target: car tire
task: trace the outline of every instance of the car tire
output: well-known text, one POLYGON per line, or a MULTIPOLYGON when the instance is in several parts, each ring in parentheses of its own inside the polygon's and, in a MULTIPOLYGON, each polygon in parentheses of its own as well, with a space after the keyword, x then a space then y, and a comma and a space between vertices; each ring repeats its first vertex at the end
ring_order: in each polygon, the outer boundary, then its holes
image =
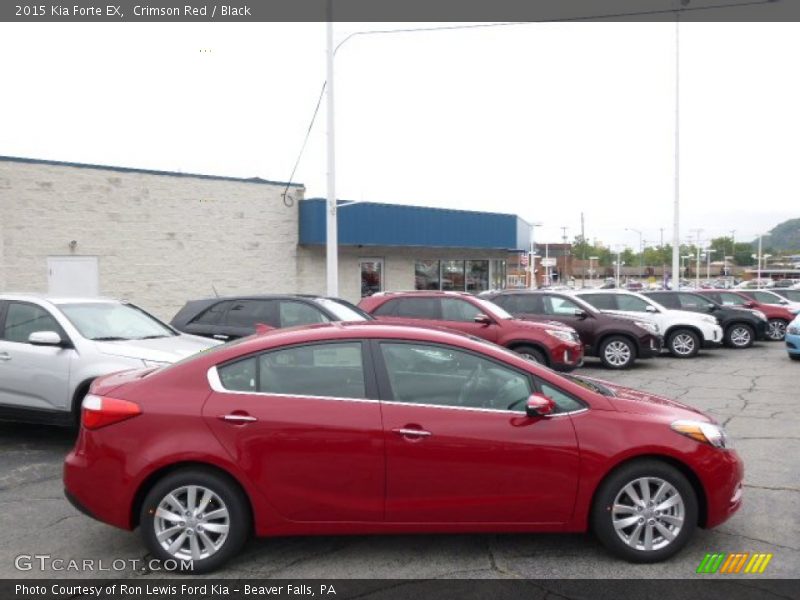
POLYGON ((516 353, 534 362, 547 366, 549 364, 545 355, 541 350, 531 346, 524 345, 522 346, 518 346, 513 349, 516 353))
POLYGON ((788 355, 790 359, 796 361, 800 361, 800 354, 790 354, 788 355))
POLYGON ((196 574, 210 572, 220 567, 240 551, 250 534, 252 521, 249 505, 241 489, 233 482, 223 475, 208 469, 196 468, 187 468, 169 474, 155 484, 145 497, 140 514, 141 533, 147 547, 153 556, 163 561, 176 561, 178 570, 196 574), (185 568, 185 562, 192 559, 192 568, 185 568), (175 517, 182 517, 186 520, 177 521, 175 517), (178 515, 180 507, 185 511, 178 515))
POLYGON ((698 515, 698 501, 691 483, 677 468, 659 460, 646 459, 628 463, 610 474, 601 484, 595 496, 591 517, 592 529, 603 545, 613 553, 630 562, 645 563, 662 561, 674 555, 688 542, 697 527, 698 515))
POLYGON ((780 341, 784 340, 786 331, 787 323, 784 319, 769 319, 766 334, 769 341, 780 341))
POLYGON ((605 339, 601 344, 598 355, 602 363, 606 368, 615 369, 623 369, 628 368, 634 364, 636 359, 636 347, 630 339, 622 336, 612 336, 605 339))
POLYGON ((735 349, 742 349, 751 347, 755 340, 755 329, 746 323, 733 323, 726 329, 724 341, 726 345, 735 349))
POLYGON ((669 334, 667 341, 667 348, 671 355, 680 358, 692 358, 698 354, 700 347, 700 338, 696 333, 688 329, 676 329, 669 334))

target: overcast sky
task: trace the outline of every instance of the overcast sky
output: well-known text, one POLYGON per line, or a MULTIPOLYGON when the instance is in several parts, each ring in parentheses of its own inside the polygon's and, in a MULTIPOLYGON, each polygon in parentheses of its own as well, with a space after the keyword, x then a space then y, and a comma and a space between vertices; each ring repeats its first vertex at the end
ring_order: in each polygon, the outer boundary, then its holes
MULTIPOLYGON (((541 24, 462 31, 391 34, 352 38, 336 57, 337 196, 346 199, 506 212, 545 224, 536 233, 537 242, 560 241, 564 225, 570 239, 580 232, 580 213, 584 213, 587 238, 637 247, 640 237, 624 228, 640 229, 648 243, 671 240, 674 166, 675 24, 570 23, 541 24)), ((0 154, 47 159, 280 180, 288 179, 325 78, 325 24, 1 23, 0 34, 3 79, 0 100, 0 154)), ((704 239, 736 231, 737 240, 751 239, 787 218, 800 217, 798 163, 800 147, 800 79, 797 75, 800 24, 688 24, 681 24, 681 227, 684 240, 698 227, 704 239)), ((326 195, 325 112, 323 104, 295 179, 307 186, 307 198, 326 195)), ((404 27, 400 24, 340 24, 335 25, 337 41, 353 31, 404 27)))

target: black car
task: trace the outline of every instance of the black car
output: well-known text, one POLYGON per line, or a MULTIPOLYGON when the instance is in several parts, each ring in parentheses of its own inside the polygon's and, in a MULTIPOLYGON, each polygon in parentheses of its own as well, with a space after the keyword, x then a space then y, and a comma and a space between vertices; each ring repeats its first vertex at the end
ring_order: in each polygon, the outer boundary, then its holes
POLYGON ((716 317, 724 333, 723 341, 725 345, 734 348, 746 348, 750 346, 757 340, 766 340, 767 319, 757 311, 739 307, 723 306, 713 301, 706 296, 691 292, 677 291, 656 291, 644 293, 669 309, 685 310, 707 314, 711 314, 716 317))
POLYGON ((188 301, 170 322, 173 327, 183 332, 226 341, 250 335, 256 332, 258 324, 273 328, 280 328, 337 321, 354 321, 373 320, 371 316, 356 306, 342 299, 310 295, 250 295, 246 296, 220 297, 188 301))
POLYGON ((577 331, 584 346, 585 355, 599 357, 606 368, 620 369, 632 366, 636 359, 644 359, 659 356, 663 343, 655 325, 644 318, 638 319, 607 314, 598 310, 580 298, 559 292, 546 290, 540 291, 507 290, 483 295, 518 318, 540 322, 555 321, 571 326, 577 331))

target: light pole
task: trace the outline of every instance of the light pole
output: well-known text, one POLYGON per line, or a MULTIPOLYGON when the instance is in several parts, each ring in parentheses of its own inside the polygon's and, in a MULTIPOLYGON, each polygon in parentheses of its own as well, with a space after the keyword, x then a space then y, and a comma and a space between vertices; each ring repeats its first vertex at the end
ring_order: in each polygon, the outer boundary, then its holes
MULTIPOLYGON (((692 256, 690 255, 683 255, 682 258, 683 260, 682 275, 685 275, 686 273, 687 268, 686 263, 687 260, 692 258, 692 256)), ((679 275, 678 284, 676 288, 674 289, 679 290, 680 288, 680 279, 681 275, 679 275)))
POLYGON ((333 0, 328 0, 327 45, 326 63, 327 81, 326 85, 327 131, 327 184, 326 229, 326 268, 327 296, 338 297, 338 241, 337 218, 337 206, 335 186, 335 121, 334 98, 334 55, 333 24, 333 0))
POLYGON ((543 226, 543 222, 535 222, 531 223, 530 246, 530 251, 528 264, 530 272, 530 278, 529 289, 533 290, 537 288, 535 265, 535 244, 534 240, 535 234, 535 228, 543 226))
POLYGON ((618 249, 616 253, 617 257, 615 264, 616 269, 615 282, 615 287, 618 288, 620 287, 620 269, 623 263, 621 263, 621 251, 618 249))
POLYGON ((636 229, 630 228, 625 228, 626 231, 630 231, 638 234, 639 238, 640 260, 640 278, 642 277, 643 269, 643 236, 642 232, 636 229))

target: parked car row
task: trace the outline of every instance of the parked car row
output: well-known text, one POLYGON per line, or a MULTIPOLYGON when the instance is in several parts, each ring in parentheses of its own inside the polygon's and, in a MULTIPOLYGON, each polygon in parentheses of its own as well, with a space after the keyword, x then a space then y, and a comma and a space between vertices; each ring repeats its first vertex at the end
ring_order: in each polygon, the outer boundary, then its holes
MULTIPOLYGON (((591 355, 613 370, 666 352, 686 359, 709 347, 747 348, 759 339, 779 339, 775 320, 784 319, 792 305, 726 291, 636 293, 618 290, 551 290, 497 291, 481 296, 455 292, 379 292, 354 305, 343 300, 306 295, 257 295, 188 301, 168 325, 132 304, 108 300, 0 295, 0 417, 66 424, 80 418, 79 436, 64 465, 66 497, 85 514, 123 529, 139 528, 150 553, 161 559, 192 560, 195 574, 216 569, 237 553, 249 535, 509 531, 592 531, 612 552, 635 563, 663 560, 682 549, 697 527, 715 527, 741 506, 743 466, 721 426, 710 416, 681 403, 588 377, 569 374, 591 355)), ((783 326, 789 355, 800 360, 800 322, 783 326)))

